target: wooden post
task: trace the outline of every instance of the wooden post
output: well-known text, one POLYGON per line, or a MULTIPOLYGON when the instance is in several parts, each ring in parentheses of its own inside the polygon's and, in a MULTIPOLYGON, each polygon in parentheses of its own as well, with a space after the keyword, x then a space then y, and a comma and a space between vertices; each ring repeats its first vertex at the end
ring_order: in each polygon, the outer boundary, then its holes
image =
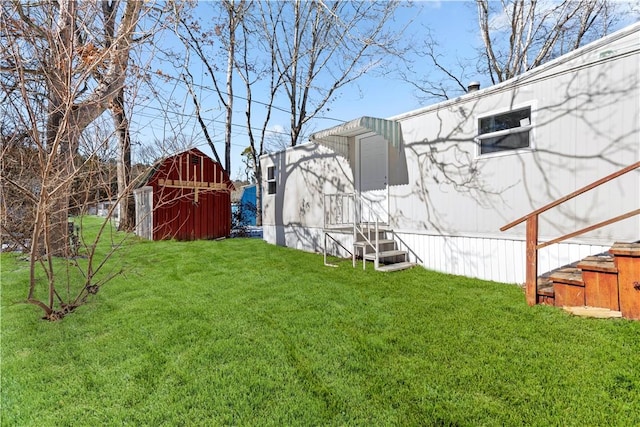
POLYGON ((614 261, 618 271, 619 299, 620 310, 624 318, 631 319, 640 320, 640 246, 636 243, 615 243, 609 252, 614 255, 614 261))
POLYGON ((526 292, 525 290, 527 305, 532 306, 537 303, 537 263, 538 225, 538 214, 530 216, 526 221, 526 292))

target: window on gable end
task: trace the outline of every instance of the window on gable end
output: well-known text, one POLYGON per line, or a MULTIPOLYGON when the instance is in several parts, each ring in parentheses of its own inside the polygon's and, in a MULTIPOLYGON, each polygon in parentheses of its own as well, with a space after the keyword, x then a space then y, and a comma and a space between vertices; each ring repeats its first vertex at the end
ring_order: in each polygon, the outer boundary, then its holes
POLYGON ((268 166, 267 169, 267 192, 269 195, 277 193, 276 192, 276 179, 275 166, 268 166))

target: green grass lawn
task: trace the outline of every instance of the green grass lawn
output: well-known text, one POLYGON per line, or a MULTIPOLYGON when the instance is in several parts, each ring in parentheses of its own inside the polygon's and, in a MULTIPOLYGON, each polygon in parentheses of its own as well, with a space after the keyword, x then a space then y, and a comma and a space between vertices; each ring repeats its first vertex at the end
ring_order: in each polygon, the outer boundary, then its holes
POLYGON ((527 307, 519 287, 434 273, 418 268, 393 274, 350 268, 350 262, 340 262, 340 268, 323 267, 322 256, 269 245, 259 240, 240 239, 188 242, 141 242, 131 239, 110 262, 126 272, 111 281, 88 303, 60 322, 44 322, 37 308, 19 302, 27 296, 28 264, 15 255, 2 254, 1 337, 1 418, 5 426, 188 425, 377 425, 640 425, 640 323, 619 319, 600 320, 576 318, 551 307, 527 307))

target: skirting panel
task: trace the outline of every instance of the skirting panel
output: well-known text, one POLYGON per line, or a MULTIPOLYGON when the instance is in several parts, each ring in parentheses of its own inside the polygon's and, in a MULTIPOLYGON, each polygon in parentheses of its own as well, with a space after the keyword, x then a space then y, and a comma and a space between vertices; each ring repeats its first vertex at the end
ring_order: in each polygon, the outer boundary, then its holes
MULTIPOLYGON (((501 239, 485 237, 468 237, 398 233, 398 237, 402 242, 403 249, 409 250, 411 260, 429 269, 447 273, 506 283, 513 283, 520 284, 525 282, 525 270, 526 262, 525 241, 501 239)), ((606 251, 610 247, 570 243, 560 243, 540 250, 538 254, 538 274, 542 274, 556 268, 576 262, 589 255, 594 255, 606 251)))
MULTIPOLYGON (((525 268, 526 262, 524 241, 481 237, 469 237, 400 233, 396 233, 399 249, 408 250, 410 260, 430 270, 499 282, 520 284, 525 282, 525 268)), ((319 253, 323 251, 324 243, 323 229, 318 228, 272 226, 263 226, 264 241, 305 251, 319 253)), ((538 273, 542 274, 556 268, 576 262, 587 256, 608 251, 608 246, 567 243, 561 243, 539 250, 538 273)), ((335 242, 328 240, 328 254, 344 257, 351 256, 348 252, 335 242)), ((352 237, 347 234, 335 234, 331 235, 346 248, 351 249, 352 237)))
MULTIPOLYGON (((324 248, 324 234, 322 228, 315 228, 291 226, 287 227, 283 226, 267 226, 263 225, 263 239, 269 243, 293 248, 307 252, 322 253, 324 248)), ((351 255, 347 250, 351 250, 352 246, 352 236, 348 234, 334 233, 330 235, 336 240, 327 239, 327 253, 334 256, 343 257, 350 257, 351 255)))

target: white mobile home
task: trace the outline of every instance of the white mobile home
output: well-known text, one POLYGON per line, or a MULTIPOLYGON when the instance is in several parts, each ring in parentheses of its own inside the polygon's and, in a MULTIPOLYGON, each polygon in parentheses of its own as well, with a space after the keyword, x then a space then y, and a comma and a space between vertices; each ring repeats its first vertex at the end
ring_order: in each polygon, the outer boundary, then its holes
MULTIPOLYGON (((453 99, 386 119, 363 117, 311 135, 311 142, 263 157, 263 231, 266 242, 322 253, 326 244, 334 254, 347 255, 358 250, 354 246, 357 233, 339 233, 339 226, 368 221, 391 233, 398 249, 406 250, 410 262, 438 271, 510 283, 524 283, 526 265, 524 224, 501 233, 500 228, 511 221, 622 168, 640 160, 640 24, 635 24, 506 82, 453 99)), ((640 170, 635 170, 546 213, 537 227, 540 241, 550 240, 640 207, 640 170)), ((608 250, 614 241, 634 242, 640 239, 640 218, 635 216, 539 250, 538 273, 608 250)))

